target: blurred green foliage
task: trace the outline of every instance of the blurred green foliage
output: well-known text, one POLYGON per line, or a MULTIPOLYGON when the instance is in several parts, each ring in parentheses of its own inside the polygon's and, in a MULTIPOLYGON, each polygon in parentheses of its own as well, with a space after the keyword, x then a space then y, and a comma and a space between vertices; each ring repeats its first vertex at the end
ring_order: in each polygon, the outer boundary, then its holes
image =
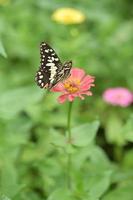
POLYGON ((105 104, 102 99, 102 93, 106 88, 111 87, 123 86, 133 90, 133 64, 132 60, 133 56, 133 1, 129 0, 103 0, 99 1, 95 0, 70 0, 66 1, 60 0, 53 0, 49 1, 41 0, 36 1, 32 0, 4 0, 0 2, 0 200, 41 200, 45 199, 52 200, 98 200, 133 199, 133 122, 133 118, 131 106, 126 108, 113 107, 105 104), (66 116, 68 104, 59 105, 56 99, 59 94, 47 93, 36 86, 34 79, 35 74, 39 66, 39 45, 41 41, 46 41, 56 50, 63 61, 68 60, 73 60, 74 67, 84 68, 86 72, 96 77, 96 86, 93 90, 93 97, 89 97, 82 101, 77 99, 74 103, 72 118, 73 134, 75 141, 72 148, 65 147, 65 141, 64 134, 66 127, 66 116), (78 25, 63 25, 52 21, 51 16, 55 9, 62 7, 72 7, 80 10, 86 17, 86 21, 78 25), (73 162, 72 177, 75 183, 73 194, 65 188, 65 174, 66 160, 64 150, 70 153, 73 158, 73 162), (101 125, 98 130, 98 122, 92 120, 99 120, 101 125))

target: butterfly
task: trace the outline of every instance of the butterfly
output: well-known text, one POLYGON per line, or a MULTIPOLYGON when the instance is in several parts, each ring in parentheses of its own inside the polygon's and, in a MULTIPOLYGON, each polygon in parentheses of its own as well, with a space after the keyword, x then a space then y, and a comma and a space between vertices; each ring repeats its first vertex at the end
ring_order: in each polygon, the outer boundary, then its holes
POLYGON ((39 69, 36 73, 35 80, 37 84, 40 88, 46 88, 50 89, 54 87, 55 85, 61 81, 63 81, 70 76, 70 71, 72 67, 72 61, 66 61, 63 65, 62 63, 60 60, 60 59, 55 52, 47 43, 43 42, 40 45, 40 54, 41 62, 39 69))

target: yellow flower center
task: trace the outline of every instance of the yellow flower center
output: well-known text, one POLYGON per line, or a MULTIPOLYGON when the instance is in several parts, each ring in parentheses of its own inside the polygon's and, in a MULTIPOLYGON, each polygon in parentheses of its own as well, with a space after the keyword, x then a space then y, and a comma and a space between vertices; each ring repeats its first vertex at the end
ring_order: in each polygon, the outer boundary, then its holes
POLYGON ((73 81, 69 80, 65 82, 64 85, 64 86, 67 91, 67 92, 72 93, 77 93, 75 92, 79 91, 80 80, 75 80, 73 81))

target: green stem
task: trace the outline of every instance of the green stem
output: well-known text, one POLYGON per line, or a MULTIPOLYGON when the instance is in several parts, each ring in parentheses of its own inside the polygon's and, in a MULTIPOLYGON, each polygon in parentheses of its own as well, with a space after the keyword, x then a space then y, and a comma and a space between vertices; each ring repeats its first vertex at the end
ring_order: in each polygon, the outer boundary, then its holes
MULTIPOLYGON (((71 175, 72 161, 71 155, 68 151, 67 154, 67 185, 70 190, 72 186, 71 175)), ((71 134, 71 120, 72 106, 72 102, 70 102, 69 105, 68 111, 67 126, 68 135, 66 136, 68 136, 67 141, 68 141, 68 145, 71 145, 71 139, 72 141, 71 134)))
POLYGON ((73 103, 71 102, 69 103, 68 116, 67 122, 68 136, 68 143, 71 143, 71 115, 72 107, 73 103))

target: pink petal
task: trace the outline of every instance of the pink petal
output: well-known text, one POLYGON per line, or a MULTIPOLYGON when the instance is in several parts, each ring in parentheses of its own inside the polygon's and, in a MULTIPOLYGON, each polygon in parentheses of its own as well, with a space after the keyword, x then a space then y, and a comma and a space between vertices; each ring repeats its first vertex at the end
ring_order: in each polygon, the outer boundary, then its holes
POLYGON ((84 94, 88 96, 92 96, 92 92, 90 91, 83 91, 85 92, 81 92, 81 94, 84 94))
POLYGON ((65 90, 63 83, 59 82, 61 83, 59 83, 52 88, 51 91, 56 92, 64 92, 65 90))
POLYGON ((80 93, 79 95, 80 99, 84 100, 84 95, 83 97, 80 93))
POLYGON ((82 83, 85 84, 83 83, 88 83, 89 84, 94 82, 95 78, 95 77, 88 75, 87 75, 83 78, 82 83))
POLYGON ((58 97, 58 102, 60 103, 64 103, 66 101, 67 97, 66 93, 65 95, 62 95, 58 97))
POLYGON ((76 68, 72 68, 70 77, 62 82, 58 83, 56 86, 51 89, 51 91, 56 92, 60 92, 63 94, 59 96, 58 101, 59 103, 63 103, 67 100, 71 102, 74 101, 75 98, 78 97, 83 100, 85 98, 84 95, 86 95, 91 96, 92 94, 89 90, 93 85, 94 87, 93 81, 94 83, 94 77, 87 75, 85 77, 85 71, 82 69, 76 68), (76 88, 76 90, 70 90, 72 89, 68 86, 76 88))
POLYGON ((75 78, 80 80, 84 77, 85 73, 85 71, 81 69, 77 68, 73 68, 71 71, 71 74, 70 79, 75 79, 75 78))
POLYGON ((87 84, 82 86, 81 84, 80 91, 83 92, 81 91, 86 91, 90 89, 90 88, 96 86, 93 84, 88 84, 90 85, 87 84))
POLYGON ((96 85, 93 84, 94 80, 94 77, 88 75, 84 77, 81 83, 81 88, 80 86, 81 90, 85 91, 83 90, 86 90, 91 89, 89 88, 96 85))
POLYGON ((68 99, 71 103, 73 101, 75 97, 72 95, 68 95, 68 99))
POLYGON ((116 87, 118 88, 110 88, 104 91, 103 95, 103 99, 108 103, 112 104, 113 105, 118 105, 124 107, 126 107, 130 105, 133 101, 133 96, 132 94, 128 89, 120 87, 116 87))

